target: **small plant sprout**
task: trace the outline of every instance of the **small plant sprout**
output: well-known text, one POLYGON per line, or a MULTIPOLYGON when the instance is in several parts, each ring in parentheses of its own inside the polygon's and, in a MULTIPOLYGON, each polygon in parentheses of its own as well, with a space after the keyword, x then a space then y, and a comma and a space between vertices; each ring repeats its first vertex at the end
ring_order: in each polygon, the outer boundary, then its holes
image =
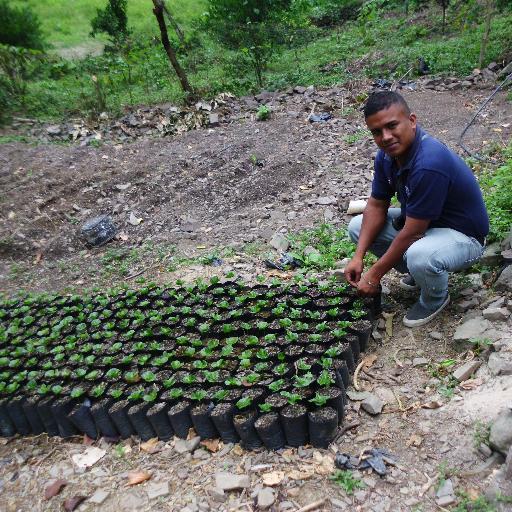
POLYGON ((198 402, 202 400, 206 397, 207 394, 206 391, 202 390, 196 390, 190 394, 190 399, 198 402))
POLYGON ((343 488, 348 495, 354 494, 355 490, 364 488, 365 486, 363 482, 358 478, 353 475, 352 471, 346 470, 336 470, 329 478, 342 488, 343 488))
POLYGON ((285 387, 286 383, 284 379, 279 379, 275 381, 268 385, 268 387, 274 393, 279 391, 285 387))
POLYGON ((70 394, 71 398, 76 399, 80 398, 85 395, 85 391, 84 389, 80 387, 77 387, 72 389, 70 394))
POLYGON ((144 381, 149 383, 154 382, 155 382, 156 378, 156 376, 153 372, 149 371, 144 371, 141 376, 144 381))
POLYGON ((297 375, 294 376, 294 385, 298 388, 306 388, 310 386, 315 379, 314 375, 310 372, 307 372, 307 373, 301 376, 297 375))
POLYGON ((294 405, 301 401, 302 397, 299 394, 286 391, 281 391, 281 395, 285 397, 290 405, 294 405))
POLYGON ((252 402, 252 399, 249 397, 245 397, 240 399, 236 402, 236 406, 239 410, 243 410, 246 409, 251 406, 252 402))
POLYGON ((258 405, 259 409, 262 413, 267 413, 272 411, 272 405, 266 402, 262 404, 260 404, 258 405))
POLYGON ((319 407, 321 407, 325 405, 329 399, 329 397, 318 392, 317 392, 313 398, 308 401, 312 403, 319 407))
POLYGON ((142 398, 145 402, 153 402, 157 399, 158 395, 158 393, 157 389, 152 389, 152 390, 144 394, 142 398))
POLYGON ((258 359, 265 360, 269 358, 269 354, 267 350, 262 348, 263 349, 259 349, 256 353, 256 356, 258 359))
POLYGON ((307 371, 311 369, 311 365, 307 363, 304 359, 299 359, 296 363, 296 368, 299 370, 303 371, 307 371))
POLYGON ((229 392, 228 390, 223 389, 218 391, 213 395, 214 400, 219 401, 219 402, 223 400, 228 396, 229 392))
POLYGON ((320 374, 317 379, 317 381, 318 385, 322 387, 326 387, 330 386, 335 383, 334 379, 331 376, 328 371, 324 369, 320 374))

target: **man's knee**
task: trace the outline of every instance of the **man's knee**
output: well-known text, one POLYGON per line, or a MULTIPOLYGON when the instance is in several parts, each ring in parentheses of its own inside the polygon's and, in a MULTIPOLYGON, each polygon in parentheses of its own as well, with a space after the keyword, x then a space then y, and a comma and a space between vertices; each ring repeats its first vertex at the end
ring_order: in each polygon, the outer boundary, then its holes
POLYGON ((356 243, 359 239, 361 228, 363 215, 359 215, 357 216, 352 218, 348 225, 348 232, 349 236, 352 241, 352 242, 356 243))
POLYGON ((442 263, 438 261, 435 253, 438 251, 434 251, 420 240, 417 242, 412 244, 407 251, 406 256, 407 266, 410 273, 414 275, 416 273, 424 273, 428 271, 436 273, 443 270, 442 267, 442 263))

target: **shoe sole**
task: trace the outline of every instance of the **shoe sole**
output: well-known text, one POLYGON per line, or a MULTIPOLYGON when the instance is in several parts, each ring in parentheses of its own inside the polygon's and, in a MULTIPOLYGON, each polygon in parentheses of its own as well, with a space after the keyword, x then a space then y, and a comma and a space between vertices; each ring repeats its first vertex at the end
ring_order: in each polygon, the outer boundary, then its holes
POLYGON ((450 300, 450 296, 448 295, 444 303, 433 313, 429 316, 425 318, 416 320, 410 320, 405 317, 403 319, 403 324, 407 327, 413 328, 414 327, 418 327, 424 325, 428 323, 444 310, 445 307, 449 304, 450 300))
POLYGON ((401 280, 399 282, 399 287, 405 290, 410 291, 415 291, 420 289, 421 288, 417 285, 414 285, 412 286, 405 283, 401 280))

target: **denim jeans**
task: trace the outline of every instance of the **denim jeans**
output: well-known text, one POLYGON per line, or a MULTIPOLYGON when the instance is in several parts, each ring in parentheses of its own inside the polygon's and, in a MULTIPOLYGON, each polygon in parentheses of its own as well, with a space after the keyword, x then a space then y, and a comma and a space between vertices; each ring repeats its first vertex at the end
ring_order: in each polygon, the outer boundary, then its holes
MULTIPOLYGON (((412 244, 403 256, 403 260, 397 263, 394 268, 401 273, 409 272, 421 290, 420 299, 420 304, 425 307, 435 309, 443 303, 448 293, 448 273, 462 270, 469 267, 481 258, 484 248, 477 240, 453 229, 447 228, 430 228, 425 232, 425 236, 412 244)), ((392 227, 392 220, 400 215, 401 211, 399 208, 389 208, 387 216, 387 220, 385 225, 370 248, 370 251, 378 257, 383 255, 399 232, 392 227)), ((358 242, 362 220, 362 214, 351 219, 348 228, 349 236, 354 243, 358 242)))

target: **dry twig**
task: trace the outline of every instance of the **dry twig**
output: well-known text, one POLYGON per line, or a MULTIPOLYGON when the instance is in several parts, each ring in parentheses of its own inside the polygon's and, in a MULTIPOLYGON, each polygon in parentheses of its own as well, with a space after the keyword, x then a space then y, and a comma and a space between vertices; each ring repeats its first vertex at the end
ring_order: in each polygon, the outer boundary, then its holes
POLYGON ((296 512, 310 512, 318 508, 323 505, 326 501, 325 497, 324 499, 319 500, 308 505, 302 507, 296 510, 296 512))

